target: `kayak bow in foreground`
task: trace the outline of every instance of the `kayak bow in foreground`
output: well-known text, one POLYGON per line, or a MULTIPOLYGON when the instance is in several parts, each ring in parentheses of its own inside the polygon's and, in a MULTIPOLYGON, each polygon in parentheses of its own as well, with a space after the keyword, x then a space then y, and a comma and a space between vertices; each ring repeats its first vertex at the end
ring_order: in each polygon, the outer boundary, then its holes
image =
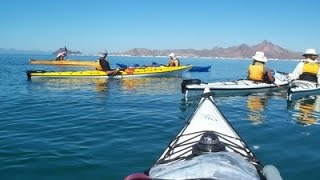
POLYGON ((176 137, 168 146, 164 152, 155 164, 145 175, 139 174, 134 174, 127 177, 126 180, 141 179, 165 179, 171 180, 176 179, 241 179, 246 180, 255 179, 282 180, 279 172, 274 166, 270 165, 264 167, 234 129, 215 104, 211 95, 210 90, 206 88, 202 98, 196 110, 176 137))

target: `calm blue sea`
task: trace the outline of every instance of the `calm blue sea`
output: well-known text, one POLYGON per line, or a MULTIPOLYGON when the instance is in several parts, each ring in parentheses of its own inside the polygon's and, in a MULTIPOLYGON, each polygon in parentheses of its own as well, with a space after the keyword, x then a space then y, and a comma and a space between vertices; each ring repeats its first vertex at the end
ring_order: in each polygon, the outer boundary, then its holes
MULTIPOLYGON (((28 58, 42 59, 50 56, 22 55, 0 55, 0 179, 109 179, 120 180, 131 173, 143 171, 153 165, 171 140, 183 126, 186 120, 196 108, 199 99, 194 98, 185 103, 180 87, 182 79, 191 78, 198 78, 208 82, 245 78, 250 60, 192 59, 180 58, 183 64, 204 65, 212 65, 211 72, 201 73, 185 73, 183 77, 167 78, 146 78, 125 80, 89 79, 67 79, 37 80, 27 81, 25 70, 56 70, 85 69, 32 65, 28 63, 28 58)), ((319 121, 320 117, 319 98, 315 97, 288 103, 286 99, 286 92, 284 90, 276 93, 268 94, 259 93, 246 96, 216 97, 215 100, 220 109, 262 162, 264 165, 272 164, 278 167, 284 179, 295 180, 302 179, 311 180, 320 178, 320 141, 319 137, 320 131, 319 121)), ((167 58, 131 57, 109 57, 112 66, 116 67, 115 63, 136 64, 167 63, 167 58)), ((286 72, 292 71, 298 61, 269 61, 268 65, 273 69, 286 72)), ((94 59, 97 57, 71 57, 70 58, 94 59)))

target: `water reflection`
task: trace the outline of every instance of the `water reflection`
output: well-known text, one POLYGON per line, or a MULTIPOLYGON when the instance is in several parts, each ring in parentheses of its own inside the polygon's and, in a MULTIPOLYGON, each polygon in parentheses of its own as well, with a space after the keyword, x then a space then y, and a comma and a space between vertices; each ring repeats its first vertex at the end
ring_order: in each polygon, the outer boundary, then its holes
POLYGON ((33 81, 29 83, 32 84, 32 88, 35 89, 56 90, 54 91, 73 90, 94 90, 98 92, 105 92, 108 88, 108 79, 100 78, 58 78, 56 79, 52 78, 44 79, 46 78, 41 78, 39 79, 33 80, 33 81))
POLYGON ((33 90, 50 90, 54 91, 75 90, 94 90, 98 92, 104 92, 110 88, 116 88, 117 90, 121 90, 125 92, 133 92, 139 94, 172 94, 177 93, 177 89, 181 90, 180 89, 180 83, 183 79, 180 77, 151 77, 147 78, 133 78, 115 79, 93 78, 43 78, 33 79, 29 84, 29 88, 33 90))
POLYGON ((176 93, 176 89, 180 89, 180 82, 182 81, 181 77, 151 77, 149 78, 139 78, 129 79, 131 78, 126 79, 122 79, 120 82, 124 91, 132 92, 133 91, 136 93, 151 94, 155 95, 156 94, 172 94, 176 93))
POLYGON ((252 121, 254 125, 255 125, 259 124, 263 122, 263 117, 262 113, 264 110, 267 104, 268 98, 268 96, 264 95, 249 95, 247 100, 248 116, 248 120, 252 121))
POLYGON ((320 115, 320 95, 316 95, 318 96, 314 96, 297 100, 295 101, 288 101, 288 109, 291 109, 292 111, 292 115, 297 122, 299 124, 307 126, 307 125, 311 125, 315 124, 319 121, 320 115))

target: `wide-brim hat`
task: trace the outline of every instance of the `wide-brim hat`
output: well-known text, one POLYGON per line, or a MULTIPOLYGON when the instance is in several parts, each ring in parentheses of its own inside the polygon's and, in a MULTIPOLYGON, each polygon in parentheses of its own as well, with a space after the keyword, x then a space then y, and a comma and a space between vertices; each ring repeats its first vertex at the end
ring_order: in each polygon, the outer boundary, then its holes
POLYGON ((63 56, 67 53, 65 52, 61 52, 57 54, 57 57, 62 56, 63 56))
POLYGON ((262 62, 267 62, 267 58, 265 57, 264 52, 259 51, 258 50, 252 58, 257 61, 262 62))
POLYGON ((174 53, 172 53, 168 56, 175 60, 177 59, 174 53))
POLYGON ((315 50, 316 49, 307 49, 305 53, 304 52, 303 56, 310 55, 318 56, 318 55, 315 50))

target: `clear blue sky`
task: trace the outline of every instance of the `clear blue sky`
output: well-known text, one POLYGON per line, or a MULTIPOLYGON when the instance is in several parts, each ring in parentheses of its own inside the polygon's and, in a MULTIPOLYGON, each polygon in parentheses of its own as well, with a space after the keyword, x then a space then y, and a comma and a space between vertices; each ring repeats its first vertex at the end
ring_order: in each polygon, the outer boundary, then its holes
POLYGON ((52 51, 65 45, 72 50, 79 50, 86 53, 93 53, 107 48, 110 52, 127 50, 131 48, 170 49, 191 48, 198 49, 210 49, 216 46, 227 47, 244 43, 251 45, 257 44, 264 40, 268 40, 285 48, 297 51, 303 51, 307 48, 315 48, 319 53, 320 49, 320 1, 314 0, 295 1, 283 0, 269 0, 265 1, 249 0, 75 0, 1 0, 0 7, 0 48, 12 48, 24 50, 37 50, 52 51))

